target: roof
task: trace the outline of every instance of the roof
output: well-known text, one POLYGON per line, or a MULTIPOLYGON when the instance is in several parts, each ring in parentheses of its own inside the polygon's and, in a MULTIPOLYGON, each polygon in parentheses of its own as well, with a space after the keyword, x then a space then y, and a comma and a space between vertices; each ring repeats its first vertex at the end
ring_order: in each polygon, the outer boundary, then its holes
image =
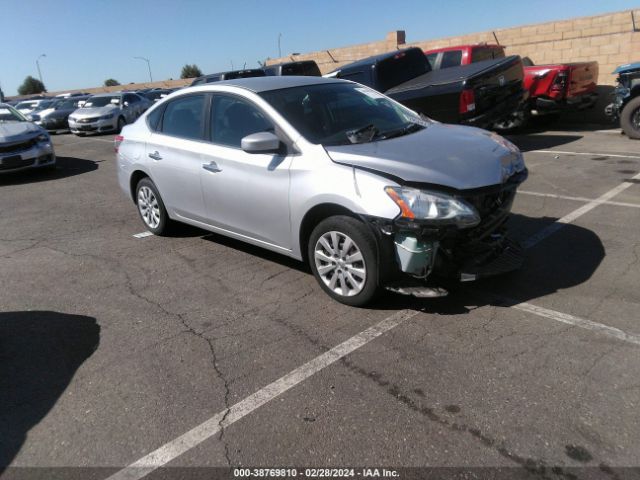
POLYGON ((258 93, 273 90, 318 84, 324 84, 342 82, 342 80, 332 78, 328 78, 309 76, 267 76, 263 77, 254 77, 222 81, 203 85, 199 85, 192 87, 205 89, 223 85, 240 87, 258 93))
POLYGON ((636 70, 640 70, 640 62, 633 62, 635 63, 631 63, 618 66, 612 73, 616 74, 621 73, 625 73, 636 70))

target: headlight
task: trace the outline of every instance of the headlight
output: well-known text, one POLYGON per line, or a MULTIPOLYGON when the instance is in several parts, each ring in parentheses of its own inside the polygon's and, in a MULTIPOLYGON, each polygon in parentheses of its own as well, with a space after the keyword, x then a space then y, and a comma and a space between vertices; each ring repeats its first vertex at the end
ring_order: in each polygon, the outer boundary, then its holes
POLYGON ((114 116, 113 112, 112 114, 105 115, 97 118, 99 119, 97 120, 105 120, 112 119, 114 116))
POLYGON ((76 118, 71 116, 70 117, 69 115, 68 120, 71 121, 75 122, 76 120, 76 118))
POLYGON ((444 223, 452 223, 462 228, 476 226, 480 221, 480 217, 475 209, 462 200, 440 193, 428 192, 413 188, 388 186, 384 190, 401 209, 401 217, 409 219, 442 221, 444 223))
POLYGON ((45 142, 49 142, 50 140, 49 134, 43 133, 36 137, 37 142, 43 143, 45 142))

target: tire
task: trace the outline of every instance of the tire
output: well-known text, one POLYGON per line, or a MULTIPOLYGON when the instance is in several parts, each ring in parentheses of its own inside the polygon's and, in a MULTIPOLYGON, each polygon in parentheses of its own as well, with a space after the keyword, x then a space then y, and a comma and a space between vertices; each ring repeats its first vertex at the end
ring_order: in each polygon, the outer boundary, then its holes
POLYGON ((622 129, 629 138, 634 139, 640 139, 640 96, 637 97, 629 101, 623 109, 620 115, 620 122, 622 129))
POLYGON ((520 110, 514 112, 507 117, 503 119, 499 122, 494 123, 493 128, 495 130, 502 133, 509 133, 514 132, 524 127, 527 123, 530 115, 528 111, 520 110))
POLYGON ((117 122, 117 126, 116 130, 119 134, 121 132, 126 123, 125 119, 123 117, 119 117, 117 122))
POLYGON ((372 234, 362 222, 354 218, 340 215, 330 217, 322 221, 316 226, 311 234, 307 247, 309 264, 314 275, 323 290, 336 301, 347 305, 361 307, 372 301, 378 289, 378 259, 376 241, 372 234), (346 251, 343 251, 346 241, 350 241, 346 251))
POLYGON ((166 209, 156 186, 150 178, 146 177, 139 181, 136 187, 136 205, 140 216, 147 229, 155 235, 161 236, 169 233, 171 225, 171 221, 168 216, 166 209))

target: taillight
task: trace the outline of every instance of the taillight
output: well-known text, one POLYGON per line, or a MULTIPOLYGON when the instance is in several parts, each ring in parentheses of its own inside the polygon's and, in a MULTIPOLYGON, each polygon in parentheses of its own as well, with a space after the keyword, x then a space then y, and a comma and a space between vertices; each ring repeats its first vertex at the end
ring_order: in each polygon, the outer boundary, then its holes
POLYGON ((568 72, 562 71, 557 74, 551 87, 551 91, 558 92, 564 92, 566 88, 568 79, 568 72))
POLYGON ((459 104, 459 112, 460 114, 471 112, 475 110, 475 95, 473 89, 464 89, 461 94, 459 104))
POLYGON ((114 149, 116 153, 118 152, 120 145, 124 139, 124 137, 120 135, 116 135, 114 139, 114 149))

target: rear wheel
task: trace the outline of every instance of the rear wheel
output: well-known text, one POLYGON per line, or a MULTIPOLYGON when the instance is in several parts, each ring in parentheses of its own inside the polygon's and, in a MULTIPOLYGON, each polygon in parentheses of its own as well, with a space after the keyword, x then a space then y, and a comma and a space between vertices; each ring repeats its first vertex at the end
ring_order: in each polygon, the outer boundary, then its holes
POLYGON ((507 133, 515 131, 520 128, 521 128, 526 124, 529 117, 529 112, 524 110, 519 110, 510 114, 509 116, 494 124, 493 127, 495 130, 503 133, 507 133))
POLYGON ((620 123, 623 130, 628 137, 634 139, 640 139, 640 96, 639 96, 629 101, 622 111, 620 117, 620 123))
POLYGON ((150 178, 146 177, 139 182, 136 188, 136 202, 140 216, 148 230, 157 235, 162 235, 168 233, 171 222, 169 218, 165 207, 156 186, 150 178))
POLYGON ((376 243, 372 234, 360 220, 347 216, 332 216, 319 223, 311 234, 308 245, 308 256, 310 265, 315 277, 323 290, 334 299, 341 303, 353 306, 364 306, 374 298, 378 285, 378 267, 376 243))

